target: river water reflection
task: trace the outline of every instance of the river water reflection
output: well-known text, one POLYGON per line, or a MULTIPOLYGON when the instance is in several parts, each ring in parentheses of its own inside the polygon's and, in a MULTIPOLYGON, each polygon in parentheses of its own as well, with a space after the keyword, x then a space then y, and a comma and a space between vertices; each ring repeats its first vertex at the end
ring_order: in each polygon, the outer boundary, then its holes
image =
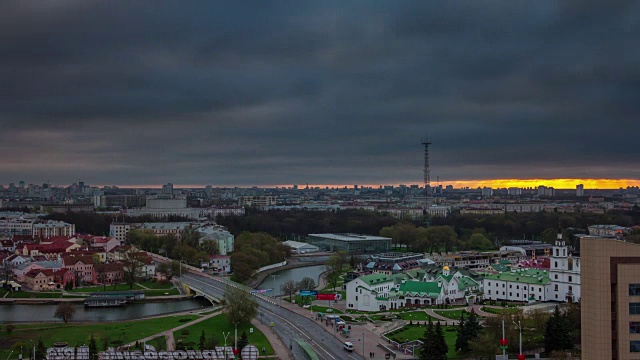
POLYGON ((289 280, 298 281, 305 277, 311 277, 318 285, 319 275, 326 270, 326 265, 316 265, 312 266, 304 267, 278 271, 272 275, 278 275, 276 278, 268 277, 256 288, 264 290, 274 288, 274 281, 275 283, 275 294, 280 295, 280 285, 289 280))
MULTIPOLYGON (((72 303, 76 310, 72 321, 85 321, 90 322, 113 321, 134 319, 152 315, 156 315, 179 311, 185 311, 189 310, 200 309, 212 306, 208 303, 201 299, 188 299, 186 300, 181 300, 162 302, 149 302, 128 304, 122 307, 106 308, 85 308, 82 302, 76 303, 72 303)), ((57 304, 0 304, 0 323, 4 322, 21 321, 60 321, 54 317, 57 304)))

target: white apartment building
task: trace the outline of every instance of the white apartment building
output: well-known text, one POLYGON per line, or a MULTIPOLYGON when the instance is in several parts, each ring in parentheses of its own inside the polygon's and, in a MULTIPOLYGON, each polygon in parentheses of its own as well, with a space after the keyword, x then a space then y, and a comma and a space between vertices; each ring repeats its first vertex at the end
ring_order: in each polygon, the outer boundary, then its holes
POLYGON ((483 288, 483 298, 487 300, 501 300, 525 302, 542 301, 547 301, 550 281, 549 274, 546 270, 532 269, 515 269, 508 272, 488 275, 482 280, 483 288))
POLYGON ((66 223, 62 221, 57 221, 49 220, 42 223, 37 223, 33 224, 33 230, 32 235, 37 237, 46 238, 56 236, 71 236, 75 235, 75 225, 66 223))
POLYGON ((395 289, 395 279, 397 275, 389 275, 378 273, 359 277, 351 281, 346 284, 346 303, 347 309, 351 309, 361 311, 380 311, 383 306, 388 306, 388 301, 389 293, 395 289))
POLYGON ((128 234, 131 228, 131 225, 126 223, 114 223, 110 224, 110 229, 109 236, 118 240, 122 242, 126 241, 127 239, 128 234))
POLYGON ((12 237, 14 235, 33 235, 33 226, 36 219, 22 218, 6 218, 4 219, 0 219, 0 236, 12 237))
POLYGON ((218 251, 220 255, 226 255, 229 253, 234 251, 234 236, 224 228, 217 225, 208 224, 198 228, 195 230, 200 236, 199 243, 201 244, 208 241, 212 241, 217 243, 218 251))
POLYGON ((239 205, 241 206, 258 207, 262 207, 276 205, 276 196, 239 196, 239 205))

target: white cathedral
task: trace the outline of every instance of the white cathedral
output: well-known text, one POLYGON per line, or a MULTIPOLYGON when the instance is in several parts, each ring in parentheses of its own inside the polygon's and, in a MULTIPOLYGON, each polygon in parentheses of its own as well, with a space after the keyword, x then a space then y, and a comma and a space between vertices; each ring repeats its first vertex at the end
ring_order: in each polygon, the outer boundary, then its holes
POLYGON ((562 234, 558 234, 555 244, 552 248, 552 252, 550 258, 550 269, 549 273, 550 281, 550 287, 546 301, 579 302, 581 297, 580 286, 580 258, 574 256, 569 252, 568 247, 562 239, 562 234))
POLYGON ((581 297, 580 284, 580 258, 571 254, 568 247, 562 239, 562 235, 559 233, 550 255, 550 270, 513 269, 509 271, 496 274, 487 274, 482 280, 483 299, 490 300, 525 301, 532 302, 536 301, 579 302, 581 297))

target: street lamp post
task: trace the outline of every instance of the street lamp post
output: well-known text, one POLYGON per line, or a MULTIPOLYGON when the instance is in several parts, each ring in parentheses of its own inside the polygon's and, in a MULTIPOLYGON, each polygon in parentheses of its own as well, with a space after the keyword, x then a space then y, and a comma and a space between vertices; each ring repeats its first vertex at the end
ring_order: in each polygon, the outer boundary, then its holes
POLYGON ((235 325, 235 331, 234 336, 235 340, 234 343, 234 349, 237 350, 238 350, 237 339, 238 336, 237 331, 237 327, 239 323, 240 322, 236 322, 234 323, 235 325))
POLYGON ((14 351, 11 351, 8 357, 7 356, 7 360, 8 360, 14 351))
POLYGON ((365 344, 365 333, 363 328, 362 339, 362 355, 364 358, 365 344))
POLYGON ((226 335, 223 331, 224 343, 224 349, 225 359, 227 356, 227 339, 230 334, 230 332, 227 332, 226 335))
POLYGON ((523 358, 522 345, 522 330, 521 325, 519 320, 517 324, 516 325, 515 321, 512 323, 518 327, 519 331, 519 352, 518 359, 523 358))
POLYGON ((273 274, 269 276, 272 277, 273 281, 273 290, 272 297, 275 297, 275 293, 276 289, 275 284, 275 278, 278 277, 279 277, 279 275, 275 275, 273 274))

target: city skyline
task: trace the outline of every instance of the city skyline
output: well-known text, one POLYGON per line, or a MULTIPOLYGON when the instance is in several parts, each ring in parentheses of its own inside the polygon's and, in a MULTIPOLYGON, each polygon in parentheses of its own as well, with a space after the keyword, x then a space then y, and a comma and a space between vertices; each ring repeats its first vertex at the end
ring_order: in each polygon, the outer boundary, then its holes
MULTIPOLYGON (((639 2, 604 3, 590 1, 486 2, 446 3, 417 1, 360 3, 339 1, 294 3, 250 1, 239 4, 75 1, 5 1, 1 3, 0 80, 4 86, 0 103, 0 183, 7 184, 22 179, 35 183, 71 184, 80 178, 88 184, 225 184, 239 186, 294 184, 422 184, 422 136, 431 137, 431 183, 489 184, 516 183, 513 179, 620 179, 632 186, 640 182, 640 147, 635 145, 640 128, 640 73, 635 65, 640 61, 639 2)), ((599 182, 615 188, 622 182, 599 182)))
MULTIPOLYGON (((464 188, 477 188, 486 187, 498 189, 517 188, 529 188, 534 189, 540 186, 544 186, 562 190, 575 189, 577 185, 583 185, 585 190, 608 190, 640 186, 640 180, 630 179, 481 179, 463 181, 457 180, 432 182, 431 186, 436 188, 439 184, 443 187, 450 185, 457 189, 464 188)), ((411 186, 416 185, 423 189, 423 183, 413 182, 414 183, 359 184, 352 183, 348 184, 273 184, 269 185, 257 184, 251 184, 242 186, 231 184, 215 184, 211 183, 201 184, 177 184, 171 183, 174 188, 203 188, 209 186, 216 188, 249 188, 253 187, 264 188, 291 188, 296 186, 300 189, 308 188, 329 188, 336 189, 345 187, 350 188, 357 186, 361 188, 376 188, 386 186, 411 186)), ((115 186, 122 188, 161 189, 166 184, 85 184, 86 186, 101 187, 115 186)), ((64 187, 72 184, 51 184, 49 185, 64 187)), ((17 187, 19 182, 10 182, 17 187)), ((32 183, 25 181, 25 187, 32 183)), ((0 184, 0 186, 7 186, 10 184, 0 184)))

